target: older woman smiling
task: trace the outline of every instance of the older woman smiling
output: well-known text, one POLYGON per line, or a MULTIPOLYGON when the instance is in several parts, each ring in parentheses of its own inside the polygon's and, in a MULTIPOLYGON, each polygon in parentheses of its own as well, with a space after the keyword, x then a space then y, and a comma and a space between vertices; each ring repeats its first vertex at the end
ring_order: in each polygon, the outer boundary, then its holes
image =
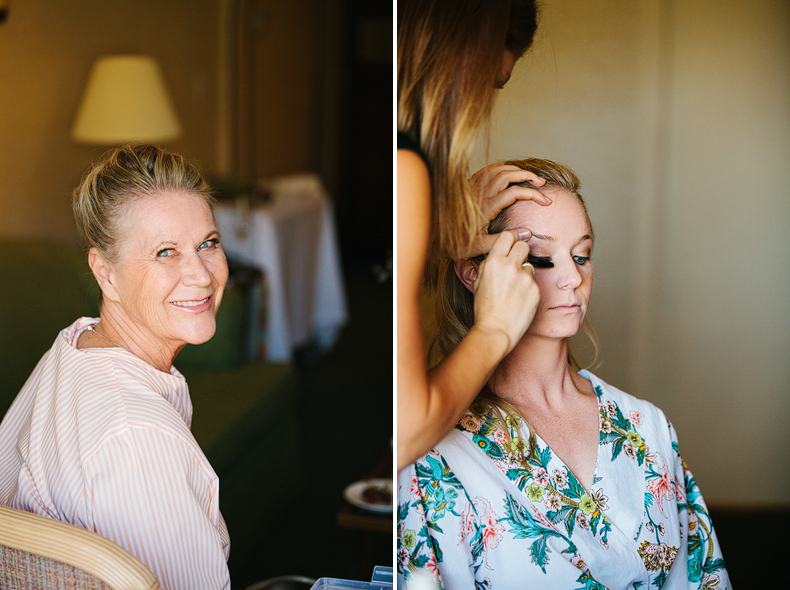
POLYGON ((163 588, 228 588, 229 535, 219 510, 218 479, 190 431, 192 408, 186 381, 171 363, 186 343, 199 344, 211 339, 215 330, 215 317, 229 273, 214 220, 210 190, 198 172, 181 157, 152 146, 125 146, 110 151, 88 174, 74 194, 73 210, 79 231, 88 248, 88 262, 102 292, 100 318, 81 318, 58 335, 53 346, 41 359, 0 425, 0 503, 74 524, 108 537, 135 554, 156 574, 163 588))

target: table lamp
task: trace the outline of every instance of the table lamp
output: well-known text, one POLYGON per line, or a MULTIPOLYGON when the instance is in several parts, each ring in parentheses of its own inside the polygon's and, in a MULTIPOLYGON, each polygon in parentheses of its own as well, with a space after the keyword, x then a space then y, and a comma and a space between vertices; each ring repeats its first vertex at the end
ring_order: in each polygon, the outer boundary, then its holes
POLYGON ((71 133, 73 139, 80 143, 112 145, 128 142, 162 142, 178 138, 181 130, 158 63, 152 57, 137 55, 104 56, 94 63, 71 133))

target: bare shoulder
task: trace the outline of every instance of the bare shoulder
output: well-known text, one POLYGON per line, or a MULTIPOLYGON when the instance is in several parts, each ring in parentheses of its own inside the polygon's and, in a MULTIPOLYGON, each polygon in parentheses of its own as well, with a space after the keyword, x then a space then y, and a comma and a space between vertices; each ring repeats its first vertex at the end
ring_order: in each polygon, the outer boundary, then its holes
POLYGON ((397 226, 399 265, 405 261, 414 266, 414 274, 420 279, 426 258, 431 222, 431 183, 428 169, 421 157, 416 153, 406 150, 397 150, 397 226))
POLYGON ((431 184, 429 171, 423 159, 416 152, 401 149, 397 151, 397 190, 399 202, 401 198, 417 198, 421 197, 430 198, 430 188, 431 184))

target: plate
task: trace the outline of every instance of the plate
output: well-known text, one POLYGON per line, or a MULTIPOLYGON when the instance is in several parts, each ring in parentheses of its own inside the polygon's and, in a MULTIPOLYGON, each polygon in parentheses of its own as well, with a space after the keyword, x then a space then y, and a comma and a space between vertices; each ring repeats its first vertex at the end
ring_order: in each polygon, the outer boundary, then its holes
POLYGON ((388 504, 373 503, 369 502, 364 499, 363 492, 370 486, 385 488, 389 491, 391 499, 392 497, 392 479, 369 479, 356 482, 348 486, 344 491, 344 497, 350 504, 363 509, 381 513, 385 513, 392 512, 392 500, 388 504))

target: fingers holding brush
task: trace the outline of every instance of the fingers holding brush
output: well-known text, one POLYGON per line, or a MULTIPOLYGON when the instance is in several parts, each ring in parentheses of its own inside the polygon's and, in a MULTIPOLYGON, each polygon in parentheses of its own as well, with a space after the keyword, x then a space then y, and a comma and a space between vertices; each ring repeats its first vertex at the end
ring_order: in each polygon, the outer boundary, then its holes
POLYGON ((532 265, 527 262, 529 254, 529 245, 523 241, 517 241, 509 231, 498 234, 487 258, 480 263, 474 287, 475 324, 482 328, 498 331, 506 334, 510 343, 509 352, 521 338, 533 319, 541 295, 532 274, 532 265))

